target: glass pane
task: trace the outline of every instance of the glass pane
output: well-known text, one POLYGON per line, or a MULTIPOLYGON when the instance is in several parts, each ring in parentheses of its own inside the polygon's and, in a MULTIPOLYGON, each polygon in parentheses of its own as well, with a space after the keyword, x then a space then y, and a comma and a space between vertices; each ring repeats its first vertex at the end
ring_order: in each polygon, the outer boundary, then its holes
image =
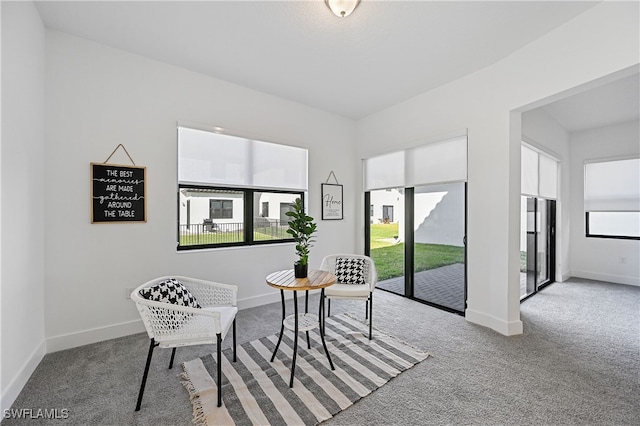
POLYGON ((244 242, 244 220, 243 215, 244 207, 243 192, 239 191, 198 188, 187 188, 181 187, 179 191, 179 246, 222 244, 244 242))
POLYGON ((549 270, 548 246, 547 213, 547 200, 541 199, 537 199, 538 205, 536 214, 537 220, 536 232, 537 244, 537 277, 536 284, 541 284, 547 281, 549 276, 548 272, 549 270))
POLYGON ((255 192, 253 206, 254 206, 253 221, 254 230, 253 235, 253 241, 264 241, 290 239, 291 237, 286 231, 288 228, 288 217, 285 213, 293 210, 294 199, 302 197, 300 193, 255 192))
POLYGON ((404 278, 404 226, 403 222, 404 216, 404 188, 395 188, 392 189, 370 191, 371 210, 370 223, 370 257, 374 260, 378 275, 378 287, 403 295, 405 291, 404 278))
POLYGON ((465 183, 450 184, 416 187, 414 193, 414 297, 423 300, 461 312, 465 310, 465 250, 464 246, 465 230, 465 183))
POLYGON ((593 235, 627 237, 640 237, 640 212, 589 212, 589 235, 593 235))

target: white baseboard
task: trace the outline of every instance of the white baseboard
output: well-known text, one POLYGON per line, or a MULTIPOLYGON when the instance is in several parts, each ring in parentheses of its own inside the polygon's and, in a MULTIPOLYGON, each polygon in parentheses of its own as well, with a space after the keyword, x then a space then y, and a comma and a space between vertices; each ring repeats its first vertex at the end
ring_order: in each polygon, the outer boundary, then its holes
MULTIPOLYGON (((21 368, 17 371, 7 387, 7 388, 2 391, 0 406, 4 415, 5 410, 10 408, 43 358, 46 353, 46 341, 43 339, 38 346, 27 359, 21 368)), ((30 407, 17 407, 20 408, 32 408, 30 407)), ((3 370, 3 374, 7 374, 7 372, 3 370)))
POLYGON ((493 316, 469 309, 466 309, 465 314, 465 319, 469 322, 490 328, 506 336, 518 335, 523 333, 523 323, 519 320, 517 321, 507 322, 493 316))
POLYGON ((556 281, 559 282, 564 282, 571 278, 571 272, 569 271, 565 271, 561 273, 560 272, 559 276, 556 276, 556 281))
MULTIPOLYGON (((281 297, 279 292, 270 293, 243 299, 238 300, 238 308, 239 310, 251 308, 268 304, 273 303, 280 303, 281 297)), ((285 291, 285 300, 289 300, 293 298, 293 291, 285 291)), ((313 290, 309 292, 311 296, 312 295, 321 292, 318 290, 313 290)), ((302 297, 299 293, 298 298, 302 297)))
POLYGON ((238 308, 239 310, 251 308, 277 302, 280 302, 280 296, 279 292, 275 292, 238 300, 238 308))
POLYGON ((570 275, 573 277, 615 283, 637 286, 640 286, 640 277, 634 277, 600 273, 589 271, 576 270, 572 270, 570 275))
POLYGON ((145 331, 141 318, 137 320, 101 327, 56 336, 48 338, 46 346, 47 353, 50 353, 85 345, 143 332, 145 331))
MULTIPOLYGON (((50 353, 116 338, 127 336, 133 334, 145 332, 141 318, 132 321, 65 334, 51 337, 46 340, 46 353, 50 353)), ((238 308, 241 310, 276 302, 280 302, 280 293, 274 292, 249 298, 238 300, 238 308)), ((290 299, 293 295, 285 294, 286 298, 290 299)))

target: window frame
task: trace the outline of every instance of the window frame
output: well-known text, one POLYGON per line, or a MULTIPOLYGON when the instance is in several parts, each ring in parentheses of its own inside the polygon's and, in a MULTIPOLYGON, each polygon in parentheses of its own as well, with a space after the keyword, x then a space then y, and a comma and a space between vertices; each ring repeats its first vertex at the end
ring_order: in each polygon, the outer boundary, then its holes
MULTIPOLYGON (((588 211, 585 211, 585 237, 588 238, 616 239, 627 240, 640 240, 640 236, 617 235, 601 234, 590 234, 590 226, 589 213, 616 213, 617 211, 597 211, 592 212, 588 211)), ((640 213, 639 211, 634 213, 640 213)))
MULTIPOLYGON (((256 219, 261 216, 262 207, 257 193, 268 194, 289 194, 283 200, 300 198, 306 209, 309 173, 308 164, 309 148, 256 139, 248 136, 234 133, 222 128, 186 122, 177 122, 177 191, 176 246, 178 251, 288 243, 294 242, 293 238, 289 238, 282 220, 268 217, 269 226, 265 226, 264 222, 256 219), (208 230, 204 228, 207 222, 212 220, 229 220, 213 218, 210 207, 206 223, 191 221, 190 227, 203 226, 193 232, 180 223, 186 213, 180 205, 185 199, 182 192, 186 189, 198 189, 212 192, 210 199, 215 199, 213 191, 226 192, 234 195, 232 220, 226 228, 223 222, 208 230), (226 235, 220 238, 205 238, 205 232, 234 232, 236 235, 226 235), (181 245, 181 237, 184 242, 197 242, 198 244, 181 245), (213 172, 211 167, 225 165, 213 172), (223 240, 233 242, 209 243, 223 240), (242 202, 242 207, 236 204, 242 202)), ((272 199, 266 201, 272 203, 272 199)))
MULTIPOLYGON (((254 240, 254 221, 253 219, 254 199, 254 193, 264 193, 291 194, 296 198, 300 198, 305 206, 306 195, 305 191, 256 188, 246 188, 183 184, 178 184, 177 198, 178 212, 177 223, 178 221, 177 234, 177 251, 183 251, 235 247, 290 243, 295 241, 291 238, 266 240, 254 240), (242 241, 235 242, 202 244, 180 245, 180 191, 183 189, 197 189, 240 192, 242 193, 243 207, 243 237, 242 241)), ((191 223, 192 228, 195 225, 191 223)))

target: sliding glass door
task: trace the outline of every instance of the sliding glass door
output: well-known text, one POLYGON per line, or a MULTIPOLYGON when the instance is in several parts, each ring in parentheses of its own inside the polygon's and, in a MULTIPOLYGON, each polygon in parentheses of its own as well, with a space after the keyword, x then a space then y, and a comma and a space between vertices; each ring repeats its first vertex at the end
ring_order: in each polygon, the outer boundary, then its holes
POLYGON ((467 161, 467 135, 460 135, 369 158, 363 160, 365 199, 365 253, 373 257, 378 273, 378 288, 398 294, 454 312, 463 314, 466 308, 465 242, 467 161))
POLYGON ((370 191, 367 195, 369 205, 368 248, 368 253, 375 263, 378 275, 379 287, 394 293, 405 295, 405 249, 404 226, 405 194, 405 188, 392 188, 388 189, 370 191))
POLYGON ((534 294, 543 287, 555 280, 555 200, 522 196, 521 201, 521 265, 520 294, 521 300, 534 294))
POLYGON ((398 188, 369 191, 366 198, 368 205, 368 253, 374 260, 378 273, 378 288, 430 304, 457 313, 464 313, 466 306, 465 229, 466 195, 466 183, 460 182, 438 185, 426 185, 413 188, 398 188), (391 206, 394 212, 393 221, 388 213, 391 206))
POLYGON ((421 186, 414 189, 413 208, 413 298, 459 312, 464 312, 465 302, 465 183, 453 183, 440 185, 421 186))

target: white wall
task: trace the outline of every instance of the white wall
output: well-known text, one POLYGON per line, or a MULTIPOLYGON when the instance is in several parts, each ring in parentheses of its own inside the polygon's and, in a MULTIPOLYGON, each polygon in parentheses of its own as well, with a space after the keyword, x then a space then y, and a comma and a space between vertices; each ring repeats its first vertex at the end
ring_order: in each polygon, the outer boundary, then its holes
MULTIPOLYGON (((556 158, 559 162, 559 179, 558 197, 556 205, 556 281, 564 281, 570 277, 570 270, 569 256, 570 248, 570 155, 569 132, 565 129, 542 109, 538 108, 522 114, 522 135, 525 142, 556 158)), ((521 247, 526 247, 526 241, 521 241, 521 247)))
MULTIPOLYGON (((47 115, 45 180, 46 224, 46 331, 48 352, 143 330, 132 301, 124 299, 126 290, 157 276, 173 274, 187 275, 239 285, 239 308, 280 300, 279 295, 265 284, 265 276, 275 270, 291 268, 295 257, 293 244, 176 253, 176 151, 177 121, 224 127, 237 136, 309 148, 309 212, 318 222, 317 242, 311 252, 310 267, 319 267, 323 256, 332 252, 350 252, 354 250, 355 180, 356 172, 353 168, 355 125, 353 121, 288 101, 58 32, 47 31, 46 111, 47 115), (147 166, 147 223, 91 225, 89 202, 89 163, 104 161, 119 143, 123 144, 137 165, 147 166), (344 221, 321 221, 320 186, 332 170, 344 188, 344 221)), ((112 161, 126 163, 126 157, 112 161)))
POLYGON ((53 206, 44 206, 44 78, 45 31, 34 5, 26 2, 1 2, 2 36, 2 80, 1 189, 2 199, 0 228, 1 232, 0 281, 1 303, 1 353, 0 357, 1 409, 9 408, 45 353, 44 314, 44 216, 53 206))
POLYGON ((585 238, 584 190, 584 162, 588 160, 605 159, 614 157, 640 154, 640 126, 638 120, 618 125, 571 133, 570 139, 572 156, 571 165, 571 276, 640 286, 640 241, 597 238, 585 238), (625 259, 623 264, 621 258, 625 259))
POLYGON ((414 211, 416 222, 423 218, 421 223, 415 223, 414 238, 414 243, 441 244, 462 247, 464 243, 465 227, 465 210, 464 203, 465 197, 464 184, 454 184, 441 187, 429 187, 415 188, 414 211), (421 192, 428 190, 433 192, 421 192), (443 190, 446 192, 435 192, 443 190))
POLYGON ((357 135, 357 155, 361 158, 396 150, 395 145, 412 143, 468 128, 468 304, 466 320, 487 326, 507 335, 521 333, 519 297, 520 160, 521 108, 564 91, 639 64, 638 4, 629 2, 601 3, 495 64, 480 71, 406 101, 359 121, 357 135))

